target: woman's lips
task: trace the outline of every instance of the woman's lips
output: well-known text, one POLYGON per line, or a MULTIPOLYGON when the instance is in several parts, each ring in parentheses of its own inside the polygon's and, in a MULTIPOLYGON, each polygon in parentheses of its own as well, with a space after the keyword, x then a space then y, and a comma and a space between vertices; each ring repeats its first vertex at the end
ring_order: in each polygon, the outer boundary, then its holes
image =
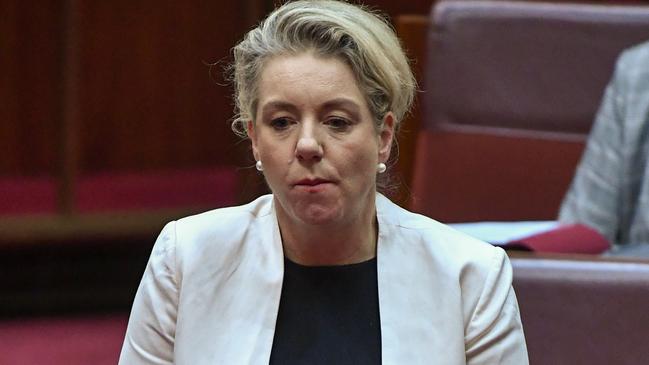
POLYGON ((321 179, 303 179, 294 184, 296 186, 316 186, 321 184, 330 183, 330 181, 329 180, 321 179))
POLYGON ((333 183, 332 181, 324 179, 304 179, 297 182, 293 185, 294 188, 299 190, 308 192, 313 193, 319 192, 325 189, 333 183))

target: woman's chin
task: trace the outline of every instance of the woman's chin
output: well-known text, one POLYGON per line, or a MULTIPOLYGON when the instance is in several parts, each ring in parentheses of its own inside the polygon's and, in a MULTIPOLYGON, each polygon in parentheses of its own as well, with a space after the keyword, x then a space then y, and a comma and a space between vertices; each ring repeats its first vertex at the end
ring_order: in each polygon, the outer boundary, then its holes
POLYGON ((310 225, 328 225, 340 220, 342 216, 341 211, 338 207, 333 207, 316 204, 309 204, 308 206, 297 206, 293 214, 301 221, 310 225))

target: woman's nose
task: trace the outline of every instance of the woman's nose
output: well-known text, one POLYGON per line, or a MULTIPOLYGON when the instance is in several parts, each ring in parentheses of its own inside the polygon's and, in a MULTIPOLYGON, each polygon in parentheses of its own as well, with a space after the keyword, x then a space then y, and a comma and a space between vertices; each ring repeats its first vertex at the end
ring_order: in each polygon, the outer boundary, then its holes
POLYGON ((323 151, 321 144, 313 133, 307 133, 302 133, 297 143, 296 150, 296 156, 298 160, 306 162, 309 161, 317 161, 321 160, 323 151))

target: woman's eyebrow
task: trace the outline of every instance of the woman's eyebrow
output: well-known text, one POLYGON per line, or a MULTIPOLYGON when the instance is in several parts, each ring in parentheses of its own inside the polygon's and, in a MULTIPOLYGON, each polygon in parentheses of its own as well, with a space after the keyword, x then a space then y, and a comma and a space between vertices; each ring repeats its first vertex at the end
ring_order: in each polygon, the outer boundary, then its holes
POLYGON ((279 110, 286 110, 290 112, 295 112, 297 111, 297 107, 291 103, 279 100, 271 100, 271 101, 264 103, 261 108, 262 114, 268 113, 272 111, 279 110))
POLYGON ((353 100, 348 98, 341 97, 329 100, 322 104, 323 109, 329 109, 342 108, 350 112, 357 113, 360 111, 360 105, 353 100))
MULTIPOLYGON (((353 113, 358 113, 360 110, 360 105, 352 99, 342 97, 332 99, 328 100, 319 107, 326 110, 341 108, 353 113)), ((291 112, 297 112, 297 107, 292 103, 280 100, 270 100, 262 105, 261 109, 262 115, 277 110, 285 110, 291 112)))

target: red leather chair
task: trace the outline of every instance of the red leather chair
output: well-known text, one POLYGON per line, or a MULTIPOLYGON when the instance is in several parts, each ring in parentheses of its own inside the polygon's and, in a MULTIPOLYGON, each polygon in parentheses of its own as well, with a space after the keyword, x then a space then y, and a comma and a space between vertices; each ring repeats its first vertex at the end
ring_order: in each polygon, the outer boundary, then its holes
POLYGON ((554 219, 578 161, 605 86, 611 75, 616 57, 625 48, 649 38, 649 6, 628 6, 498 1, 442 1, 435 5, 430 15, 423 89, 420 99, 423 110, 422 124, 417 143, 414 170, 411 209, 445 222, 497 220, 541 220, 554 219))
POLYGON ((647 343, 647 331, 649 321, 649 262, 614 261, 596 258, 589 259, 522 257, 513 257, 511 261, 514 271, 514 284, 520 308, 531 364, 572 365, 576 364, 601 365, 609 364, 624 365, 646 364, 649 360, 649 347, 647 343))

